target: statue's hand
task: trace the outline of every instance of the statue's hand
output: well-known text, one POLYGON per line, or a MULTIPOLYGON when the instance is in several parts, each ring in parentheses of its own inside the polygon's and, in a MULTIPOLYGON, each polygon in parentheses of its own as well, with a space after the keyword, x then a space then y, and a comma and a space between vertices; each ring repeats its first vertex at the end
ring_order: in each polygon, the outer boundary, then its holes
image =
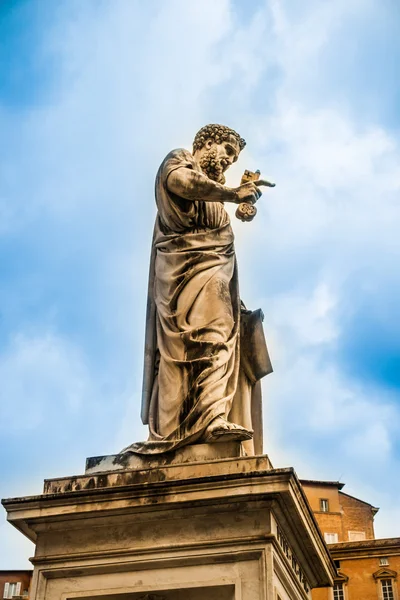
POLYGON ((234 190, 236 194, 235 202, 238 204, 245 202, 255 204, 262 194, 262 193, 257 186, 255 182, 250 181, 241 185, 234 190))
POLYGON ((255 204, 262 194, 261 189, 260 191, 259 186, 275 187, 275 184, 263 179, 255 181, 250 181, 241 185, 235 189, 236 195, 236 203, 239 204, 245 202, 255 204))
POLYGON ((263 179, 261 179, 254 181, 254 182, 256 186, 260 186, 275 187, 276 184, 263 179))

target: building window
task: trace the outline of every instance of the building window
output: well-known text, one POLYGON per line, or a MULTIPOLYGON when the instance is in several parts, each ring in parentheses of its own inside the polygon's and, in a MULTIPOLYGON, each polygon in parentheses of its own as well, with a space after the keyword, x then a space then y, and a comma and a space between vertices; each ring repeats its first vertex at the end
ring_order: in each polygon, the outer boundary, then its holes
POLYGON ((382 592, 382 596, 383 600, 394 600, 394 595, 392 581, 391 579, 383 579, 381 580, 382 592))
POLYGON ((14 597, 15 596, 19 596, 21 591, 21 582, 15 582, 11 583, 5 583, 3 597, 5 599, 9 599, 14 597))
POLYGON ((338 543, 338 534, 336 533, 324 533, 325 542, 328 544, 338 543))
POLYGON ((366 535, 365 532, 361 531, 348 531, 348 535, 349 541, 363 541, 366 539, 366 535))
POLYGON ((379 565, 382 566, 389 566, 389 561, 387 557, 383 557, 379 559, 379 565))
POLYGON ((338 582, 334 584, 333 592, 333 596, 334 600, 345 600, 344 589, 344 585, 342 582, 338 582))
POLYGON ((320 511, 323 512, 329 512, 329 503, 328 499, 320 499, 320 511))

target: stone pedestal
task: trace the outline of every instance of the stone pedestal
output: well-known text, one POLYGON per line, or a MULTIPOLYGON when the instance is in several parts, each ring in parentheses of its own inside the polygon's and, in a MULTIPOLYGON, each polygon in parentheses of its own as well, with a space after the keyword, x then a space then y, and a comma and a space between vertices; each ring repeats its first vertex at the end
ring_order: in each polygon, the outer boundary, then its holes
POLYGON ((166 459, 152 459, 144 469, 142 459, 114 457, 89 458, 85 475, 45 481, 44 495, 3 500, 10 522, 36 543, 31 600, 281 600, 310 598, 310 588, 331 585, 334 567, 299 482, 292 468, 273 469, 267 456, 240 457, 240 445, 219 450, 232 455, 230 459, 217 457, 215 443, 212 448, 197 446, 166 459), (192 453, 189 463, 187 451, 192 453))

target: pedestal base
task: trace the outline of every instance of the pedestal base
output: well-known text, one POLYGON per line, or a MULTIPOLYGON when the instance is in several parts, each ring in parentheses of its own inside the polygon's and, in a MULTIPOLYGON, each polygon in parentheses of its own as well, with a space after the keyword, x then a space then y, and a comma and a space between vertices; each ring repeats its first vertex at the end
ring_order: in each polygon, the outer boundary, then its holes
MULTIPOLYGON (((309 598, 312 587, 331 585, 334 567, 298 480, 292 469, 272 469, 267 456, 259 456, 184 463, 144 469, 88 473, 82 476, 46 481, 44 495, 3 501, 10 521, 36 544, 31 600, 219 600, 281 600, 309 598)), ((113 460, 106 457, 98 462, 104 466, 113 460)), ((97 468, 90 462, 88 469, 97 468)))

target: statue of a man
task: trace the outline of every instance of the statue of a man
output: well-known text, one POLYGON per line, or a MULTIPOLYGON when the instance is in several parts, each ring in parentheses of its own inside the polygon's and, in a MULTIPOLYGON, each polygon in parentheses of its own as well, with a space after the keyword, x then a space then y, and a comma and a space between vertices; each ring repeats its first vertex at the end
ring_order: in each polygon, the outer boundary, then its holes
POLYGON ((249 441, 253 436, 250 404, 251 386, 240 366, 240 320, 241 310, 233 233, 224 203, 256 202, 261 195, 258 185, 268 182, 248 182, 236 188, 226 188, 224 172, 237 160, 246 143, 236 132, 225 126, 212 124, 204 127, 195 135, 192 154, 184 149, 171 150, 162 163, 156 176, 155 193, 158 211, 154 231, 150 269, 146 329, 144 377, 142 403, 142 421, 149 426, 150 434, 147 442, 133 444, 125 450, 141 453, 159 453, 169 451, 186 444, 236 440, 249 441))

